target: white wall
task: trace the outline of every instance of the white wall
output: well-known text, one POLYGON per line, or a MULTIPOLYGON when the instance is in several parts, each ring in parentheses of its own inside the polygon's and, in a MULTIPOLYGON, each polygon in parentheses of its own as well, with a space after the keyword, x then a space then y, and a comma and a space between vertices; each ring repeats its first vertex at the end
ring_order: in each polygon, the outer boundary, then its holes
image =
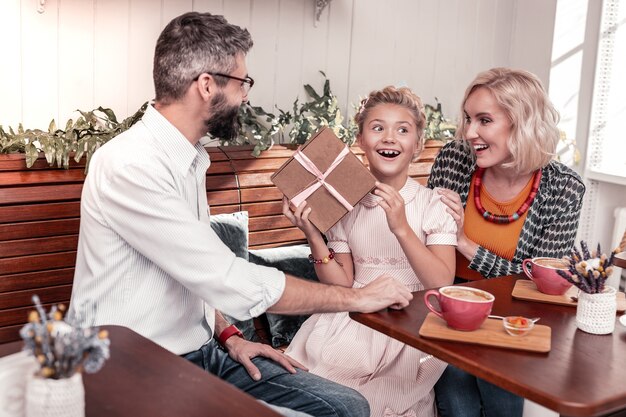
POLYGON ((0 48, 3 63, 0 67, 0 124, 15 126, 21 121, 26 128, 46 128, 53 117, 62 125, 78 108, 87 110, 100 106, 111 107, 120 118, 130 115, 144 102, 153 97, 151 70, 154 45, 159 32, 172 17, 189 10, 204 11, 225 15, 229 21, 247 27, 256 43, 248 58, 249 73, 257 81, 250 95, 252 103, 271 111, 275 105, 289 110, 296 96, 306 97, 301 85, 308 83, 319 89, 323 81, 318 69, 326 72, 344 110, 352 110, 351 105, 371 90, 389 84, 403 83, 413 88, 428 103, 435 103, 435 96, 442 102, 447 116, 456 117, 464 88, 478 71, 494 66, 512 66, 523 67, 535 72, 548 84, 556 0, 387 0, 334 0, 323 13, 318 26, 314 25, 315 0, 109 0, 45 0, 45 13, 37 13, 37 0, 1 0, 0 48))

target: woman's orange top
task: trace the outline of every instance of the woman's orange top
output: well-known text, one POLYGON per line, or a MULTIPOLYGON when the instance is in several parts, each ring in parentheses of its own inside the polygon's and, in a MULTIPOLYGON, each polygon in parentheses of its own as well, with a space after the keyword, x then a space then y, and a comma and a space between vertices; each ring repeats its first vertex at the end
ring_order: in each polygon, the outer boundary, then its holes
MULTIPOLYGON (((476 173, 473 174, 464 214, 464 232, 469 239, 493 253, 508 260, 512 260, 514 255, 521 230, 527 216, 528 211, 521 215, 519 219, 507 224, 500 224, 487 221, 478 211, 474 202, 474 184, 476 173)), ((503 202, 495 200, 483 187, 480 194, 481 202, 484 208, 488 211, 495 214, 508 215, 515 213, 528 197, 532 188, 533 176, 528 183, 514 199, 503 202)), ((478 280, 483 278, 477 271, 468 269, 469 261, 457 250, 456 257, 456 276, 468 280, 478 280)))

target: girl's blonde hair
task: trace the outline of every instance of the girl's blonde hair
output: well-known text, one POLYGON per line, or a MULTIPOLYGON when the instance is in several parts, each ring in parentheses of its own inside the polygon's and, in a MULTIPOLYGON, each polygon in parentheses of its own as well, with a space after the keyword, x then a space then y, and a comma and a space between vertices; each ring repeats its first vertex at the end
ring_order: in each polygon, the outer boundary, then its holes
POLYGON ((416 155, 420 153, 424 146, 424 133, 426 122, 426 118, 423 104, 421 99, 407 87, 403 87, 397 88, 393 86, 388 86, 380 90, 372 91, 367 97, 361 101, 359 110, 354 117, 354 121, 358 127, 358 134, 362 133, 364 123, 371 109, 380 104, 393 104, 405 107, 412 113, 415 124, 418 138, 418 143, 416 155))
MULTIPOLYGON (((530 173, 547 165, 554 156, 560 135, 557 125, 559 119, 559 115, 550 100, 541 82, 537 76, 527 71, 504 68, 494 68, 480 73, 466 90, 461 107, 461 115, 465 114, 464 106, 471 93, 480 88, 487 89, 505 112, 511 124, 511 135, 508 146, 513 159, 502 166, 515 169, 519 174, 530 173)), ((466 126, 465 116, 461 118, 456 134, 456 139, 463 139, 466 126)))

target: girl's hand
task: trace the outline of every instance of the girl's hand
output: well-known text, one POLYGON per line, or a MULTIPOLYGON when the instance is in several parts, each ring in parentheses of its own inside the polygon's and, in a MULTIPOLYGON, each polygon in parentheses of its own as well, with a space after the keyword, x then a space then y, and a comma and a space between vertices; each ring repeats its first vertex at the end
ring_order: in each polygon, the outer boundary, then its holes
POLYGON ((307 202, 305 201, 294 211, 292 211, 289 201, 286 197, 283 197, 283 214, 296 226, 303 231, 307 239, 316 235, 321 234, 317 228, 311 223, 308 217, 312 209, 307 206, 307 202))
POLYGON ((392 187, 384 183, 376 182, 376 187, 374 194, 383 198, 379 203, 379 204, 385 211, 388 224, 391 231, 397 236, 410 228, 406 217, 405 208, 405 202, 399 192, 392 187))

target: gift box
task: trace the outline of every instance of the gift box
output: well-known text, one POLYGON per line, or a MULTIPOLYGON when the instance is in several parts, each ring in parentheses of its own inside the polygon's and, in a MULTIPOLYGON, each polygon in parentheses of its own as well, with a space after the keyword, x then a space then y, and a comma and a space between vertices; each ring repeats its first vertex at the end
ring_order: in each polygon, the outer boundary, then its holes
POLYGON ((313 136, 287 161, 272 175, 271 180, 291 202, 293 206, 298 206, 303 200, 307 200, 307 206, 313 208, 308 218, 323 234, 345 215, 365 196, 375 187, 375 178, 360 160, 329 128, 323 128, 313 136))

